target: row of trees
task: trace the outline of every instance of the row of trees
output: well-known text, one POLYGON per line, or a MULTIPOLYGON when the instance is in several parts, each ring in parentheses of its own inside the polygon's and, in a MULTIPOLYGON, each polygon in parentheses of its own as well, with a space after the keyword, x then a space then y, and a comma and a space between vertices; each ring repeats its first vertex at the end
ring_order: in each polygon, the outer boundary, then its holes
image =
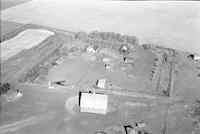
POLYGON ((132 45, 138 45, 139 43, 139 41, 137 37, 135 36, 126 35, 122 35, 118 33, 110 32, 102 32, 94 31, 88 34, 85 32, 77 32, 79 33, 75 34, 75 38, 78 39, 89 39, 87 38, 96 39, 109 40, 113 40, 118 42, 129 43, 132 45))

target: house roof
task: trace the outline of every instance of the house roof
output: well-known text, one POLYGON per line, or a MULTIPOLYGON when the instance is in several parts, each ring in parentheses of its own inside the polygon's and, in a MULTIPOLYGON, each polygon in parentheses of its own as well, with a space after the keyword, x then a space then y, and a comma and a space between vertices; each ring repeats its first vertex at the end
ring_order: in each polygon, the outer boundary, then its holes
POLYGON ((83 93, 82 92, 81 97, 80 107, 85 107, 93 109, 102 109, 106 110, 107 108, 108 96, 106 95, 101 94, 87 93, 83 93))

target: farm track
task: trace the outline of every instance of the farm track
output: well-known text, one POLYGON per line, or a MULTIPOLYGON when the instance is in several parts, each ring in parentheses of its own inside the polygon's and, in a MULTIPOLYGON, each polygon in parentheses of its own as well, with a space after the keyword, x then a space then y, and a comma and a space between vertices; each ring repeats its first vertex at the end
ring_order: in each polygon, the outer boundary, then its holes
POLYGON ((169 56, 171 59, 168 61, 164 61, 164 59, 162 59, 161 69, 160 68, 159 73, 158 77, 159 76, 157 85, 156 90, 156 91, 158 94, 170 97, 171 95, 171 91, 173 87, 174 76, 174 72, 176 67, 175 68, 176 64, 175 66, 176 55, 174 53, 173 56, 169 56))
POLYGON ((169 107, 170 106, 166 105, 165 113, 165 117, 163 125, 163 130, 162 128, 161 134, 167 134, 167 125, 168 113, 169 107))
POLYGON ((96 62, 94 60, 94 62, 87 71, 78 82, 75 87, 76 88, 80 88, 82 81, 86 78, 89 73, 93 68, 95 66, 96 62))

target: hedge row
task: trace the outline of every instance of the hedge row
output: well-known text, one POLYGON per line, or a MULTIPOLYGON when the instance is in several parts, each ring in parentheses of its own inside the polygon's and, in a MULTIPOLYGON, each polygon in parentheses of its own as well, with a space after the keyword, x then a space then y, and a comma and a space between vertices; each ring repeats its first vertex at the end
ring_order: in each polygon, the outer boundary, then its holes
POLYGON ((88 34, 85 32, 77 32, 79 33, 75 34, 75 38, 78 39, 89 39, 87 38, 94 39, 109 40, 113 40, 119 42, 129 43, 133 45, 138 45, 139 43, 139 41, 137 37, 135 36, 126 35, 122 35, 118 33, 110 32, 102 32, 94 31, 88 34))

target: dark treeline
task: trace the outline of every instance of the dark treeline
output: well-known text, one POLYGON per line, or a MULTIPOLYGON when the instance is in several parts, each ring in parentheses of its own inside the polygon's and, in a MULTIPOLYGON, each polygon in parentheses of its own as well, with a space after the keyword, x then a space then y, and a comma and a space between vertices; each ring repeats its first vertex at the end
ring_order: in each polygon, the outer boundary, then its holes
POLYGON ((102 32, 94 31, 88 34, 85 32, 77 32, 79 33, 75 34, 75 38, 78 39, 89 39, 87 38, 95 39, 108 40, 112 40, 117 42, 128 43, 132 44, 133 45, 138 45, 139 43, 139 41, 137 37, 135 36, 126 35, 122 35, 118 33, 110 32, 102 32))

